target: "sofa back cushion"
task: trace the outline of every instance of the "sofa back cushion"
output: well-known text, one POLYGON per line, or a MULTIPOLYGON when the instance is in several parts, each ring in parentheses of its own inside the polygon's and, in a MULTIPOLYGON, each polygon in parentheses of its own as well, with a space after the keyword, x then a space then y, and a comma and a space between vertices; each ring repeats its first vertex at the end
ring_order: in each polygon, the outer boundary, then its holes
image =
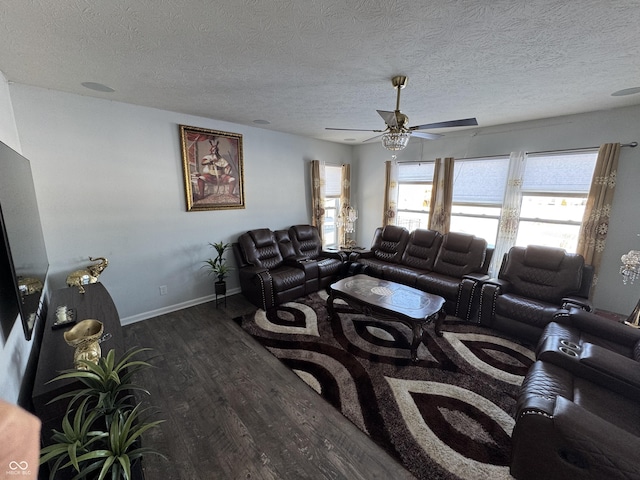
POLYGON ((289 230, 289 235, 290 237, 297 255, 313 259, 319 257, 322 250, 322 243, 317 227, 310 225, 294 225, 289 230))
POLYGON ((398 263, 402 257, 409 237, 409 232, 405 228, 392 225, 377 228, 376 230, 371 248, 371 250, 377 259, 392 263, 398 263))
POLYGON ((408 242, 401 259, 401 264, 414 268, 429 271, 433 269, 435 259, 442 243, 443 237, 438 231, 433 230, 417 229, 412 232, 409 236, 408 242))
POLYGON ((289 230, 278 230, 274 232, 279 249, 281 254, 284 259, 291 257, 297 257, 296 252, 292 241, 289 234, 289 230))
POLYGON ((238 243, 243 254, 248 264, 258 267, 268 268, 269 269, 279 267, 283 262, 283 258, 278 245, 274 232, 266 228, 249 231, 239 236, 238 243))
POLYGON ((563 297, 580 292, 584 262, 582 255, 566 253, 564 249, 552 247, 536 246, 531 245, 527 247, 512 247, 504 259, 504 264, 501 269, 501 278, 510 283, 510 293, 551 303, 560 306, 563 297))
POLYGON ((484 239, 467 234, 454 232, 450 232, 444 236, 440 250, 435 260, 433 270, 438 273, 457 278, 462 278, 464 275, 481 271, 485 258, 487 247, 487 243, 484 239))

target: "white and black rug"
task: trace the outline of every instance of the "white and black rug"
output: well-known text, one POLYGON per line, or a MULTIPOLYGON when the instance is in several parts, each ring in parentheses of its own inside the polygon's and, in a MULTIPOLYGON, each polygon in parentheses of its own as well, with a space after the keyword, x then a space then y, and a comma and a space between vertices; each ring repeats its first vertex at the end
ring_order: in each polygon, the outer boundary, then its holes
POLYGON ((308 384, 420 479, 490 479, 509 478, 510 435, 513 429, 517 391, 534 357, 532 350, 496 332, 449 317, 445 320, 442 337, 436 337, 431 326, 427 326, 418 352, 419 362, 413 363, 410 356, 411 331, 400 323, 379 321, 357 313, 340 300, 334 302, 340 319, 330 320, 326 307, 327 294, 322 291, 278 307, 267 315, 263 310, 235 320, 249 333, 308 384))

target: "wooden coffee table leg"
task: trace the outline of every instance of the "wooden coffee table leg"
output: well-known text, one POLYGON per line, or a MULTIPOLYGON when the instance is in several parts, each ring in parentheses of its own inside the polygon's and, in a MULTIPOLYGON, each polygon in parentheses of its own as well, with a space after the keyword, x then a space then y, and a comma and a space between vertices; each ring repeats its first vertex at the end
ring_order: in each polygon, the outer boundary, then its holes
POLYGON ((441 329, 443 323, 445 318, 446 318, 446 313, 443 308, 439 313, 438 311, 437 317, 435 321, 434 328, 435 333, 438 337, 442 337, 443 335, 441 329))
POLYGON ((411 348, 411 355, 413 363, 418 361, 417 350, 422 340, 423 329, 422 328, 422 322, 414 322, 412 327, 413 333, 413 340, 411 348))

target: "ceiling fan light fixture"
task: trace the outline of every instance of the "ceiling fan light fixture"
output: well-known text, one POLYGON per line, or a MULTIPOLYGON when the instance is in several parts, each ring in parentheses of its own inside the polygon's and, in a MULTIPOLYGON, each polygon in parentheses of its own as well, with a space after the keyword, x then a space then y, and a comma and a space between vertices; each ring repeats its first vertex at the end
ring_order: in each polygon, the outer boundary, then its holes
POLYGON ((407 145, 411 136, 411 132, 387 132, 382 135, 382 143, 384 147, 388 150, 392 151, 396 151, 403 150, 407 145))

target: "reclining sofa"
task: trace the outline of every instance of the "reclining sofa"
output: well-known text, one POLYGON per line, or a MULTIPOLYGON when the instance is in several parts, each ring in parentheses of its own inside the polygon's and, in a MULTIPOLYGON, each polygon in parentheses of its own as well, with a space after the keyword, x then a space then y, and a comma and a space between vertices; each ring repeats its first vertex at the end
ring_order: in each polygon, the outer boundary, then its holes
POLYGON ((640 330, 596 315, 578 307, 560 313, 544 329, 537 347, 537 359, 526 375, 518 396, 516 422, 512 436, 511 473, 518 480, 581 478, 579 479, 640 479, 640 464, 637 453, 640 442, 640 330))
POLYGON ((309 225, 297 225, 285 230, 273 231, 267 228, 251 230, 239 236, 238 241, 232 244, 237 265, 242 293, 257 307, 266 310, 324 288, 335 280, 346 258, 341 252, 328 252, 322 250, 322 245, 317 229, 309 225))
POLYGON ((487 272, 493 250, 488 248, 486 240, 467 234, 451 232, 445 235, 433 230, 418 229, 410 233, 403 227, 389 225, 376 229, 370 249, 356 254, 352 259, 367 266, 371 275, 415 288, 443 297, 445 301, 445 311, 449 314, 467 320, 474 317, 478 296, 480 282, 489 278, 487 272))

